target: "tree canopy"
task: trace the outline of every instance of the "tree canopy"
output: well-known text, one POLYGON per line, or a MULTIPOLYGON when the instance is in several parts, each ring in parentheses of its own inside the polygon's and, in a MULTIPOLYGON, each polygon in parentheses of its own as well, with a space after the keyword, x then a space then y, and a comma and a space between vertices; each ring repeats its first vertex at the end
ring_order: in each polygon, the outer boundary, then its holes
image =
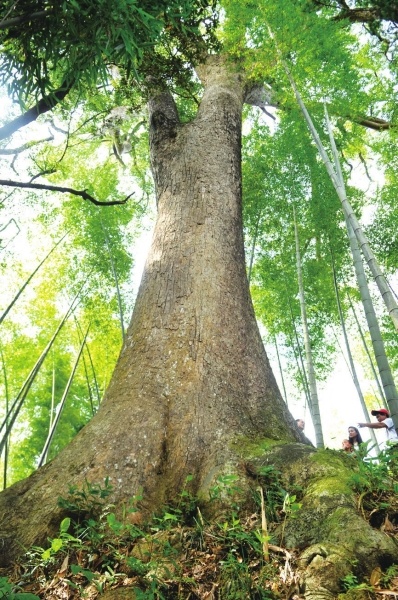
POLYGON ((162 2, 134 2, 130 0, 111 1, 73 0, 61 2, 33 2, 26 0, 19 2, 2 2, 1 11, 3 17, 1 22, 2 66, 3 80, 15 96, 25 100, 32 94, 44 96, 63 89, 96 85, 100 80, 104 83, 108 80, 107 69, 113 65, 125 70, 127 79, 131 75, 139 79, 140 66, 146 61, 172 61, 176 66, 178 57, 172 58, 170 49, 178 43, 179 53, 187 52, 187 57, 192 59, 197 51, 192 43, 188 43, 188 36, 201 37, 204 42, 212 42, 211 31, 215 17, 214 6, 210 3, 190 1, 162 2))

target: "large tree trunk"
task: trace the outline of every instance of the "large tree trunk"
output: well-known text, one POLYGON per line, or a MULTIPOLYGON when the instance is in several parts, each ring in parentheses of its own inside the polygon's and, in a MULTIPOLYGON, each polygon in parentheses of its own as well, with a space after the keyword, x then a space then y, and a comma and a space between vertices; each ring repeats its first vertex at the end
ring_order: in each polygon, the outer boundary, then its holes
POLYGON ((0 493, 0 566, 7 565, 31 543, 39 543, 58 529, 62 512, 57 506, 58 495, 66 496, 70 484, 82 487, 85 480, 100 484, 108 476, 114 488, 112 501, 119 505, 143 490, 143 510, 148 512, 171 500, 181 490, 188 474, 193 474, 193 491, 203 498, 219 474, 236 472, 241 475, 240 484, 261 483, 264 465, 273 465, 283 472, 285 489, 292 485, 303 486, 301 518, 288 521, 283 536, 288 545, 301 550, 302 590, 308 600, 332 600, 337 597, 342 577, 349 574, 358 559, 358 572, 366 573, 378 564, 385 566, 398 560, 397 545, 382 532, 373 530, 359 514, 350 484, 352 465, 335 451, 319 451, 294 441, 304 441, 280 395, 266 357, 253 312, 246 275, 242 235, 240 153, 241 113, 246 86, 240 74, 228 71, 221 59, 214 57, 199 71, 206 88, 197 117, 191 124, 181 125, 172 98, 166 93, 158 95, 150 104, 151 152, 158 199, 158 220, 132 320, 111 384, 96 416, 58 457, 25 480, 0 493))
POLYGON ((149 511, 174 497, 189 474, 193 475, 194 492, 203 494, 217 475, 225 469, 233 469, 239 460, 237 449, 242 438, 254 441, 264 437, 287 441, 300 440, 300 435, 275 383, 258 330, 251 302, 245 267, 242 227, 240 153, 242 108, 246 85, 242 76, 227 69, 221 59, 213 57, 199 72, 206 89, 197 116, 191 123, 181 125, 172 97, 166 93, 158 94, 150 104, 150 123, 151 157, 158 198, 158 216, 151 250, 146 265, 133 316, 115 372, 105 398, 97 414, 64 451, 53 461, 0 495, 1 564, 6 564, 25 546, 42 541, 58 524, 60 512, 56 505, 58 496, 67 494, 69 483, 81 487, 85 479, 98 483, 109 477, 114 489, 113 502, 121 503, 143 489, 144 509, 149 511))

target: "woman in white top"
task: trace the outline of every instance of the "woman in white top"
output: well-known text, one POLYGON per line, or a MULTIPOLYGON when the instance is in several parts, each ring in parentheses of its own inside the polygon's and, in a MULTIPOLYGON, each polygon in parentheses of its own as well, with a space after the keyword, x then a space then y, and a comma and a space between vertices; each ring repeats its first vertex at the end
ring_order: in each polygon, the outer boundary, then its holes
POLYGON ((354 450, 359 450, 360 444, 364 443, 363 442, 362 438, 357 428, 352 426, 351 425, 348 429, 348 440, 350 444, 354 450))

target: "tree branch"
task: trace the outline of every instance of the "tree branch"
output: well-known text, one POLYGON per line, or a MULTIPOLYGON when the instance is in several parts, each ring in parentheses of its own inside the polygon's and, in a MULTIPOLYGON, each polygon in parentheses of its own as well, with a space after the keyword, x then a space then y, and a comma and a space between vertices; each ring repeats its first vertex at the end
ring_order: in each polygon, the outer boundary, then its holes
POLYGON ((370 8, 349 8, 341 10, 339 14, 334 17, 334 20, 338 21, 342 20, 347 19, 352 23, 369 23, 373 22, 377 20, 384 20, 379 9, 374 7, 370 8))
POLYGON ((37 19, 50 14, 50 11, 39 11, 27 15, 23 15, 18 17, 14 17, 0 21, 0 30, 8 29, 8 28, 20 25, 25 22, 30 20, 37 19))
POLYGON ((368 169, 366 161, 361 152, 360 153, 359 151, 358 156, 364 168, 366 175, 370 182, 373 182, 373 180, 370 175, 368 169))
POLYGON ((348 117, 355 122, 360 125, 374 130, 379 132, 387 130, 392 128, 394 126, 389 122, 384 120, 376 117, 368 116, 369 117, 356 118, 348 117))
POLYGON ((134 192, 127 196, 124 200, 116 201, 98 201, 85 190, 76 190, 72 188, 42 184, 38 184, 26 182, 20 182, 8 180, 0 180, 0 186, 6 186, 30 189, 34 189, 52 191, 64 193, 69 193, 73 195, 79 196, 86 200, 87 200, 98 206, 109 206, 125 204, 134 193, 134 192))
POLYGON ((31 141, 26 143, 21 146, 14 148, 0 148, 0 155, 11 155, 18 154, 24 151, 29 149, 34 146, 39 144, 42 143, 54 140, 54 136, 51 135, 46 138, 40 139, 42 140, 31 141))
POLYGON ((30 183, 31 183, 36 179, 43 176, 51 174, 53 174, 57 171, 56 170, 55 168, 51 168, 43 170, 32 176, 29 182, 30 183))
MULTIPOLYGON (((373 7, 372 5, 361 7, 350 7, 345 0, 337 0, 338 5, 341 7, 338 13, 332 19, 337 21, 347 19, 352 23, 372 23, 376 21, 389 21, 395 23, 398 19, 398 3, 396 0, 392 0, 388 3, 381 4, 373 3, 373 7)), ((311 0, 315 6, 327 6, 331 8, 331 5, 320 0, 311 0)))
POLYGON ((0 128, 0 140, 5 139, 9 137, 18 130, 36 120, 40 115, 45 113, 52 109, 63 100, 72 88, 74 84, 74 80, 67 83, 65 82, 59 89, 52 93, 45 96, 37 102, 37 104, 9 123, 0 128))

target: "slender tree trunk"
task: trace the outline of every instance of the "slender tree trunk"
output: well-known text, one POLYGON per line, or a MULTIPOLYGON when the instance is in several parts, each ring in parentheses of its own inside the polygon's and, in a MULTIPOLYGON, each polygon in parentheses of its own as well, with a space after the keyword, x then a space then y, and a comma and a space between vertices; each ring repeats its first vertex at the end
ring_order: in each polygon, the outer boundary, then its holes
MULTIPOLYGON (((2 362, 2 368, 4 383, 5 410, 7 416, 9 412, 9 396, 8 381, 7 372, 4 355, 0 345, 0 355, 2 362)), ((10 442, 10 433, 6 440, 4 447, 3 470, 3 489, 7 488, 7 479, 8 461, 10 442)))
MULTIPOLYGON (((383 300, 394 326, 398 331, 398 306, 394 299, 393 295, 373 253, 351 206, 347 198, 344 181, 327 111, 325 105, 325 115, 334 158, 334 167, 333 167, 310 116, 303 102, 294 80, 286 64, 282 61, 300 107, 325 166, 341 202, 350 238, 350 244, 353 237, 353 233, 378 287, 383 300)), ((391 416, 394 422, 395 427, 398 427, 398 395, 391 374, 383 370, 383 376, 389 389, 386 395, 391 416)))
POLYGON ((283 396, 286 403, 288 406, 288 402, 286 390, 284 378, 282 366, 280 358, 279 350, 276 335, 274 335, 274 343, 276 351, 279 370, 282 383, 283 392, 283 396))
MULTIPOLYGON (((289 306, 292 325, 297 348, 297 352, 296 352, 294 343, 291 334, 290 337, 290 346, 292 347, 295 357, 298 371, 301 381, 306 401, 312 418, 312 413, 311 398, 309 386, 304 364, 303 354, 299 338, 294 315, 293 312, 290 298, 288 297, 288 302, 289 306)), ((289 292, 287 286, 286 287, 286 293, 288 296, 289 292)))
POLYGON ((110 260, 111 268, 114 279, 119 311, 119 319, 121 331, 122 341, 125 339, 124 316, 122 299, 121 297, 118 277, 115 263, 113 257, 112 250, 108 234, 101 220, 100 219, 101 227, 103 232, 108 254, 110 260))
POLYGON ((241 443, 268 437, 274 440, 301 441, 300 433, 279 392, 263 347, 250 296, 245 264, 241 207, 241 172, 240 167, 241 119, 246 84, 239 73, 229 72, 220 57, 212 57, 199 72, 205 88, 198 114, 192 123, 181 125, 172 97, 164 92, 150 101, 150 141, 152 166, 158 198, 158 214, 151 248, 123 348, 105 398, 95 416, 56 458, 33 474, 29 479, 14 485, 0 495, 0 504, 3 562, 8 562, 21 548, 44 538, 58 522, 61 510, 56 505, 58 496, 67 494, 69 484, 81 486, 85 480, 101 483, 107 476, 114 487, 112 501, 118 504, 143 491, 143 510, 150 511, 165 502, 173 500, 189 474, 193 475, 192 492, 205 497, 218 475, 238 468, 241 463, 241 443), (14 510, 2 510, 12 505, 14 510))
POLYGON ((68 234, 68 232, 61 237, 61 238, 52 248, 34 270, 27 279, 21 287, 11 302, 0 317, 0 325, 6 317, 9 312, 12 308, 35 275, 50 256, 52 253, 61 243, 68 234))
POLYGON ((363 330, 359 321, 357 313, 353 304, 350 296, 348 295, 350 306, 353 313, 360 337, 363 344, 364 349, 368 357, 370 366, 375 380, 377 385, 381 400, 385 408, 388 409, 385 395, 380 379, 379 375, 377 373, 374 362, 369 349, 363 330))
POLYGON ((317 390, 315 372, 312 353, 308 324, 302 272, 297 222, 296 217, 294 212, 294 222, 296 246, 297 271, 299 290, 299 294, 302 318, 304 340, 306 355, 307 373, 311 398, 312 416, 315 433, 317 447, 322 448, 324 444, 323 439, 322 427, 320 418, 318 394, 317 390))
POLYGON ((347 230, 352 254, 357 281, 372 343, 374 354, 387 403, 392 413, 395 402, 398 406, 398 395, 387 356, 384 344, 370 292, 365 272, 356 237, 351 226, 350 222, 346 219, 347 230))
MULTIPOLYGON (((360 402, 365 419, 368 423, 370 421, 370 417, 364 398, 356 371, 355 364, 353 359, 349 342, 343 314, 341 304, 337 280, 333 252, 332 255, 332 264, 333 280, 336 298, 342 331, 344 339, 352 377, 360 402)), ((369 429, 370 436, 375 447, 378 453, 380 451, 378 443, 373 429, 369 429)))
MULTIPOLYGON (((288 75, 299 105, 307 122, 309 128, 314 141, 317 147, 339 198, 342 204, 343 211, 346 219, 350 224, 357 238, 358 244, 374 278, 390 317, 396 329, 398 330, 398 306, 394 299, 389 286, 370 247, 366 237, 363 233, 362 229, 349 202, 346 193, 343 179, 333 167, 310 116, 302 100, 295 83, 287 67, 285 66, 288 75)), ((394 406, 393 412, 398 420, 398 406, 394 406)), ((327 113, 325 107, 325 114, 327 121, 329 132, 331 131, 327 113)))
POLYGON ((55 417, 52 421, 48 435, 41 454, 38 461, 38 468, 45 464, 50 446, 52 441, 63 409, 65 404, 66 399, 73 381, 74 376, 81 356, 85 345, 88 333, 88 328, 82 342, 77 356, 62 397, 57 407, 55 417))
POLYGON ((250 285, 253 265, 254 259, 255 250, 257 242, 258 236, 259 226, 261 221, 262 211, 260 210, 258 214, 255 227, 255 231, 253 237, 250 255, 249 260, 248 275, 248 279, 250 285))

